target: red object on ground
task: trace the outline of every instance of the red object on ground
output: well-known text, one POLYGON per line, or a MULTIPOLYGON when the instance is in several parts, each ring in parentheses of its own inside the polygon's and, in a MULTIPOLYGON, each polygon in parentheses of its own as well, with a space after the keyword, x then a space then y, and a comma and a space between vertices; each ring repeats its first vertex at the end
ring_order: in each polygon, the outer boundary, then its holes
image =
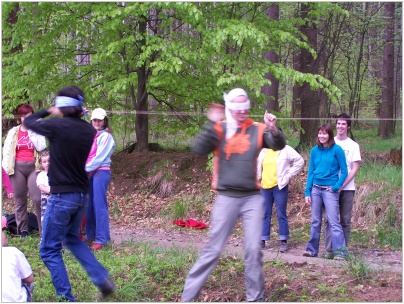
POLYGON ((98 243, 96 243, 90 248, 93 250, 98 250, 102 249, 103 245, 98 243))
POLYGON ((173 222, 174 224, 182 227, 199 229, 203 229, 207 228, 207 225, 205 223, 196 221, 196 220, 191 218, 185 221, 181 220, 174 220, 173 222))

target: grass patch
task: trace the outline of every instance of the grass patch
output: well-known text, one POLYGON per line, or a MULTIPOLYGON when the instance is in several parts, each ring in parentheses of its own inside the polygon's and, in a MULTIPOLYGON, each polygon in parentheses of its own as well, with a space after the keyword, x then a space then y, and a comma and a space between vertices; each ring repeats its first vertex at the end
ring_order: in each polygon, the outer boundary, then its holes
MULTIPOLYGON (((117 291, 108 299, 101 299, 99 291, 92 283, 84 270, 71 253, 66 249, 63 257, 70 279, 73 293, 77 300, 83 302, 97 302, 101 301, 112 302, 145 302, 178 301, 185 279, 186 275, 197 256, 197 252, 190 248, 185 250, 175 247, 163 248, 153 247, 147 242, 127 242, 117 246, 107 246, 103 250, 95 252, 95 256, 110 272, 112 279, 118 287, 117 291)), ((34 302, 57 302, 49 272, 40 259, 38 244, 39 238, 29 237, 23 241, 18 238, 9 238, 9 246, 14 246, 20 249, 26 256, 33 270, 35 278, 34 302)))
POLYGON ((378 163, 365 163, 360 169, 355 179, 357 186, 355 198, 352 222, 358 224, 357 230, 353 229, 352 234, 352 240, 363 245, 376 244, 380 246, 388 246, 393 249, 402 249, 402 168, 378 163))
POLYGON ((346 268, 347 270, 353 278, 357 280, 361 283, 365 283, 371 276, 372 271, 369 265, 369 264, 364 261, 362 256, 355 256, 351 254, 348 253, 346 258, 347 262, 346 268))
POLYGON ((371 126, 369 125, 364 125, 359 129, 354 129, 354 134, 355 138, 358 142, 362 151, 366 151, 385 152, 389 151, 394 148, 399 148, 402 143, 402 126, 400 121, 396 129, 396 131, 391 138, 387 139, 383 139, 377 136, 378 130, 376 125, 371 126))

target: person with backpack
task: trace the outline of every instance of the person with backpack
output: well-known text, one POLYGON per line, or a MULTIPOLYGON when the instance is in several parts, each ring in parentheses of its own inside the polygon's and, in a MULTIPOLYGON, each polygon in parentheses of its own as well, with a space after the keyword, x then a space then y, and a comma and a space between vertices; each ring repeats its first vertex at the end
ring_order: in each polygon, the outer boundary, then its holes
POLYGON ((79 229, 82 217, 87 207, 89 182, 85 168, 85 164, 91 148, 96 131, 89 123, 82 119, 83 113, 84 92, 76 86, 69 86, 61 89, 58 93, 53 106, 46 110, 40 111, 26 118, 25 124, 34 131, 48 138, 50 145, 50 165, 48 174, 51 193, 44 216, 42 240, 40 247, 40 256, 50 272, 55 291, 59 301, 75 301, 62 253, 62 244, 64 240, 68 248, 86 271, 92 281, 99 289, 104 298, 110 295, 117 289, 109 277, 109 273, 102 264, 98 262, 91 250, 79 237, 79 229), (55 116, 49 119, 43 119, 50 115, 55 116))

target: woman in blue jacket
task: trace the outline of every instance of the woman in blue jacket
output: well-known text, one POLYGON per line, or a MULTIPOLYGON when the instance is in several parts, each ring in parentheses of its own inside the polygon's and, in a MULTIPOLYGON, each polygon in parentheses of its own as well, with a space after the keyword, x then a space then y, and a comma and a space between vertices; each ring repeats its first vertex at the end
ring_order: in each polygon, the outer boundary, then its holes
POLYGON ((311 223, 310 238, 306 250, 302 255, 308 257, 317 257, 318 255, 321 231, 322 215, 322 211, 324 207, 329 222, 332 242, 332 248, 336 259, 340 260, 345 259, 346 251, 345 241, 343 231, 339 221, 339 193, 344 182, 348 174, 345 155, 343 149, 335 143, 334 138, 333 129, 330 124, 322 124, 318 129, 317 145, 311 149, 309 163, 308 174, 305 192, 305 202, 311 205, 312 214, 311 223))

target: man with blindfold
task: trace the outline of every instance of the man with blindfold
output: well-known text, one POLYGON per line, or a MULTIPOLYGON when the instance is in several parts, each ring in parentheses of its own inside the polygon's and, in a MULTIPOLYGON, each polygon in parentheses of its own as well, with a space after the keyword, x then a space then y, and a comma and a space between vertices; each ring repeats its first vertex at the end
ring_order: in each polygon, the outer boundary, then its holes
POLYGON ((257 179, 256 171, 258 154, 262 148, 269 148, 275 150, 282 150, 286 144, 284 134, 276 127, 276 116, 265 112, 264 117, 265 124, 256 122, 249 118, 250 101, 244 89, 236 88, 224 95, 225 106, 217 104, 211 104, 207 114, 209 121, 195 140, 193 147, 194 152, 201 155, 207 155, 212 152, 214 153, 213 164, 212 189, 218 191, 211 217, 210 239, 201 252, 199 258, 192 268, 186 279, 182 297, 183 302, 196 301, 207 278, 216 265, 229 237, 233 230, 238 218, 242 218, 245 244, 245 271, 246 301, 264 301, 264 278, 262 270, 262 255, 260 238, 262 230, 264 211, 264 200, 260 193, 260 183, 257 179))
POLYGON ((40 247, 40 256, 50 272, 55 291, 59 301, 75 301, 62 255, 62 242, 65 241, 66 245, 86 271, 92 281, 99 289, 104 298, 114 292, 116 286, 110 281, 108 271, 96 259, 90 249, 79 237, 79 229, 82 217, 87 207, 89 183, 85 168, 85 164, 91 148, 96 131, 89 123, 82 119, 83 111, 84 94, 81 89, 75 86, 63 87, 59 92, 54 104, 51 108, 34 113, 24 119, 24 124, 30 129, 48 138, 50 145, 50 165, 48 175, 51 195, 44 216, 42 227, 42 241, 40 247), (50 119, 41 119, 50 115, 56 116, 50 119))

